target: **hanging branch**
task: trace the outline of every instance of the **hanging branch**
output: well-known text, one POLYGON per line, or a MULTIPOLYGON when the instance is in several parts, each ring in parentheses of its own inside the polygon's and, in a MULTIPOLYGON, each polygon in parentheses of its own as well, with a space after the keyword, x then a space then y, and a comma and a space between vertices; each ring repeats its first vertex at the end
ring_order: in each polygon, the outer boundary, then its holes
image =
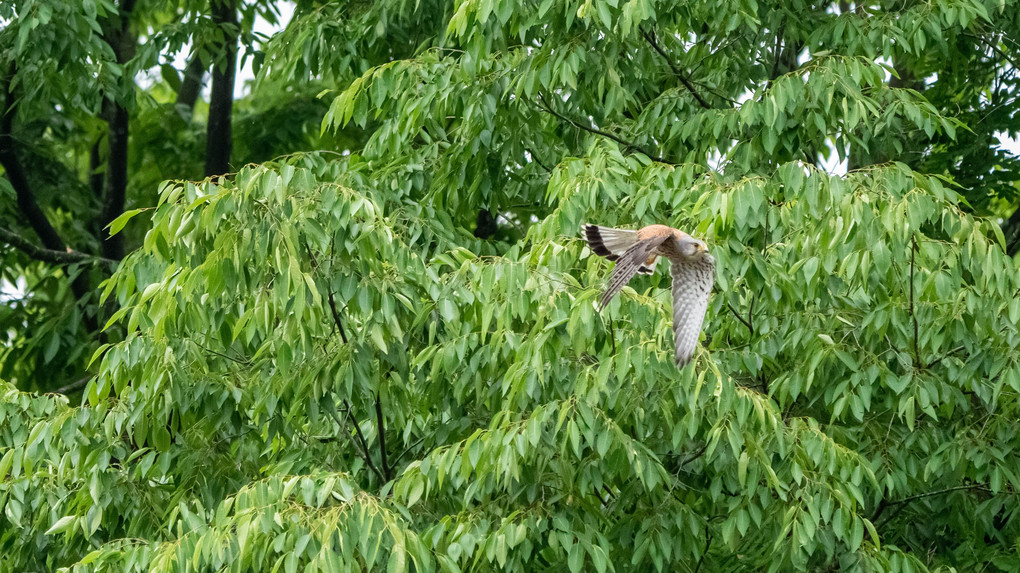
MULTIPOLYGON (((875 523, 876 521, 888 507, 897 506, 903 506, 908 503, 920 499, 965 490, 978 490, 988 492, 992 491, 984 484, 967 484, 923 493, 910 496, 898 500, 890 501, 882 499, 869 521, 875 523)), ((892 516, 883 521, 883 525, 891 520, 895 516, 895 512, 892 516)), ((880 526, 876 523, 876 528, 880 526)))
POLYGON ((702 566, 703 562, 709 551, 713 538, 710 532, 709 524, 707 522, 705 527, 706 537, 706 543, 705 548, 703 554, 699 558, 694 573, 698 573, 702 566))

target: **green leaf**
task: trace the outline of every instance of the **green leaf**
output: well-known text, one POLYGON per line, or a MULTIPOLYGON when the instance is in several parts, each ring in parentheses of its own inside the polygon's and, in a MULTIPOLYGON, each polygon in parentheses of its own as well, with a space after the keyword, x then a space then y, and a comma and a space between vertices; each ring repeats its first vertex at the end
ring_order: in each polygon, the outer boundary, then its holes
POLYGON ((45 532, 46 535, 50 535, 62 532, 70 528, 77 520, 77 516, 73 515, 68 515, 60 518, 45 532))
POLYGON ((151 208, 140 208, 126 211, 117 217, 106 226, 105 228, 109 229, 110 237, 120 232, 131 218, 144 211, 151 210, 151 208))

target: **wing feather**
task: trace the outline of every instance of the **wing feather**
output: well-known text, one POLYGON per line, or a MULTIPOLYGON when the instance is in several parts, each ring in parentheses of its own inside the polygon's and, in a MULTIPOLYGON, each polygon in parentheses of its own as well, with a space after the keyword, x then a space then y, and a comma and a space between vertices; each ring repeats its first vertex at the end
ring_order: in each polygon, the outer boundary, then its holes
POLYGON ((694 355, 707 308, 709 296, 715 279, 715 262, 713 257, 707 255, 697 261, 688 261, 678 258, 671 260, 672 291, 673 299, 673 329, 675 341, 675 360, 680 369, 690 362, 694 355))
POLYGON ((639 270, 643 268, 649 256, 667 237, 661 236, 639 241, 624 252, 619 258, 608 282, 607 288, 601 299, 599 310, 603 310, 617 293, 623 288, 639 270))

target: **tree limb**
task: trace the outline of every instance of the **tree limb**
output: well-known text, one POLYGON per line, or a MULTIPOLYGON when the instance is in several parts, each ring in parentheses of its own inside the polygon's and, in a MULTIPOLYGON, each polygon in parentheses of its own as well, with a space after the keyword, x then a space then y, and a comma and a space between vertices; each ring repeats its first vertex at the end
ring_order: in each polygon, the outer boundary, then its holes
POLYGON ((635 149, 639 151, 658 163, 672 164, 676 164, 646 150, 638 144, 624 139, 614 134, 581 124, 557 112, 551 107, 543 94, 539 92, 539 97, 544 105, 538 105, 540 109, 581 130, 608 138, 627 147, 635 149))
POLYGON ((915 500, 953 492, 956 491, 976 489, 986 491, 992 491, 984 484, 968 484, 966 485, 956 486, 906 497, 902 499, 893 501, 887 503, 887 506, 893 506, 908 503, 915 500))
MULTIPOLYGON (((12 88, 17 69, 12 61, 3 84, 3 113, 0 117, 0 163, 3 167, 10 182, 15 191, 19 210, 39 238, 45 248, 34 252, 45 255, 44 251, 52 251, 56 253, 67 253, 67 247, 38 204, 16 152, 13 131, 14 118, 17 108, 12 88)), ((86 274, 79 274, 71 283, 71 290, 77 300, 85 299, 92 291, 86 274)), ((82 312, 83 324, 91 331, 98 331, 98 321, 83 308, 82 312)), ((17 241, 20 237, 12 233, 10 244, 24 250, 26 245, 39 249, 26 240, 17 241)), ((48 260, 42 257, 38 260, 48 260)))
POLYGON ((692 95, 702 108, 711 109, 711 105, 695 90, 693 84, 686 76, 676 65, 671 58, 658 44, 653 34, 641 28, 642 35, 655 51, 660 54, 667 63, 675 76, 679 79, 684 86, 692 95))
POLYGON ((47 249, 62 251, 66 250, 66 245, 41 209, 36 201, 30 185, 15 150, 15 142, 13 132, 13 125, 17 107, 12 89, 12 85, 16 72, 16 67, 12 62, 4 83, 4 112, 0 120, 0 161, 16 194, 19 210, 47 249))
POLYGON ((706 543, 705 548, 703 553, 698 560, 694 573, 698 573, 700 570, 704 560, 708 553, 709 552, 713 537, 710 532, 709 524, 707 522, 705 527, 706 535, 706 543))
POLYGON ((24 237, 4 227, 0 227, 0 242, 4 243, 20 250, 35 260, 64 265, 78 263, 103 263, 115 268, 119 262, 114 260, 66 249, 62 251, 39 247, 24 237))
POLYGON ((92 377, 93 376, 86 376, 68 384, 57 389, 52 391, 52 393, 62 394, 66 394, 69 392, 75 391, 85 386, 92 377))

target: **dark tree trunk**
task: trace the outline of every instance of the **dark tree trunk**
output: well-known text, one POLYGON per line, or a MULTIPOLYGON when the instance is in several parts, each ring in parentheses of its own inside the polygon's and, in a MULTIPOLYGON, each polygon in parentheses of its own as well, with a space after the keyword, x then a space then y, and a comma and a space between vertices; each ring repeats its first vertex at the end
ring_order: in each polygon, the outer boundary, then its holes
POLYGON ((123 236, 119 234, 110 236, 105 228, 123 212, 126 198, 129 118, 127 110, 122 105, 113 105, 109 122, 109 148, 107 174, 107 184, 101 220, 104 226, 102 251, 104 257, 115 260, 122 260, 124 252, 123 236))
POLYGON ((91 149, 90 156, 89 186, 96 200, 101 200, 103 194, 104 176, 103 172, 101 171, 102 165, 101 149, 102 137, 93 144, 91 149))
POLYGON ((207 131, 206 162, 205 173, 207 177, 228 173, 232 145, 231 124, 234 82, 235 78, 238 33, 235 0, 212 0, 212 19, 221 27, 224 41, 212 72, 212 84, 207 131))
MULTIPOLYGON (((119 235, 109 235, 105 228, 124 211, 128 173, 128 138, 130 117, 126 108, 117 98, 108 96, 107 116, 108 128, 108 148, 106 185, 101 216, 101 223, 104 229, 102 251, 104 257, 115 260, 122 260, 124 253, 123 237, 119 235)), ((135 52, 135 39, 130 28, 130 17, 136 0, 122 0, 117 21, 111 23, 108 42, 113 49, 119 64, 124 65, 132 58, 135 52)), ((124 77, 124 80, 128 84, 119 96, 126 97, 132 80, 124 77)))
POLYGON ((185 70, 183 79, 177 95, 176 105, 181 109, 186 110, 187 116, 190 119, 201 90, 206 69, 204 63, 196 51, 185 70))

